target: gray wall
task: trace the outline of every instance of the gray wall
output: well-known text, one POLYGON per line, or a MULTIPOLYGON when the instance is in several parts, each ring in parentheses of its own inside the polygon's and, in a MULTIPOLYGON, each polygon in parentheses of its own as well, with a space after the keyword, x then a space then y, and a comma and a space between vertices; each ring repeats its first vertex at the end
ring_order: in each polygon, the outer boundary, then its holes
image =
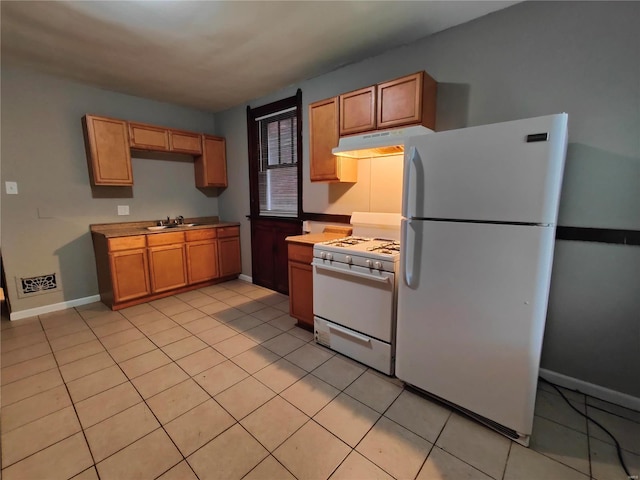
POLYGON ((130 198, 93 198, 90 186, 80 117, 89 113, 214 134, 214 114, 93 88, 53 77, 2 66, 2 143, 1 244, 9 296, 13 312, 98 294, 94 255, 89 230, 89 224, 156 219, 167 217, 218 215, 218 199, 195 189, 193 161, 171 161, 148 158, 132 160, 135 185, 130 198), (14 278, 35 276, 58 271, 62 291, 22 299, 17 296, 14 278), (19 195, 6 195, 4 181, 17 181, 19 195), (130 216, 117 216, 117 205, 130 205, 130 216))
MULTIPOLYGON (((438 130, 565 112, 569 112, 569 148, 559 216, 559 225, 640 230, 640 31, 637 27, 640 16, 640 2, 525 2, 384 54, 307 81, 251 102, 254 107, 294 94, 296 88, 302 88, 305 113, 308 103, 423 69, 428 71, 439 83, 438 110, 438 130)), ((640 247, 577 242, 557 241, 557 245, 542 363, 542 367, 640 398, 640 294, 640 247)), ((219 132, 227 137, 227 148, 233 157, 230 167, 230 186, 219 199, 222 217, 236 218, 249 212, 245 105, 215 115, 219 132)), ((308 126, 303 126, 304 195, 303 206, 324 204, 324 212, 342 213, 339 198, 352 187, 309 183, 308 152, 308 126)), ((250 249, 248 222, 243 221, 243 253, 250 249)), ((250 275, 250 259, 244 254, 243 272, 250 275)))

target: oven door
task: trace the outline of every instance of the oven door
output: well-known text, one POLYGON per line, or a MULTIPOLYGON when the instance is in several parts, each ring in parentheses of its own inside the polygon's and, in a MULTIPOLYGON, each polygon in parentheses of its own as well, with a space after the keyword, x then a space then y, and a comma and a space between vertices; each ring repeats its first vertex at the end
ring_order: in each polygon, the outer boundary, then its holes
POLYGON ((395 337, 395 279, 393 273, 314 258, 313 263, 313 293, 314 315, 385 342, 392 343, 395 337))

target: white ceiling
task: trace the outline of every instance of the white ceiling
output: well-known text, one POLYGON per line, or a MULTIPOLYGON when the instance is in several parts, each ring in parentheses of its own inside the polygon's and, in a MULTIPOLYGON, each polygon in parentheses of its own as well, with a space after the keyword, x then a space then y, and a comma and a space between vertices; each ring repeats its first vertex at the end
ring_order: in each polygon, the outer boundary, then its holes
POLYGON ((240 1, 5 1, 0 1, 1 19, 2 61, 69 78, 106 89, 217 112, 241 104, 292 84, 324 73, 346 64, 355 62, 511 5, 517 1, 240 1))

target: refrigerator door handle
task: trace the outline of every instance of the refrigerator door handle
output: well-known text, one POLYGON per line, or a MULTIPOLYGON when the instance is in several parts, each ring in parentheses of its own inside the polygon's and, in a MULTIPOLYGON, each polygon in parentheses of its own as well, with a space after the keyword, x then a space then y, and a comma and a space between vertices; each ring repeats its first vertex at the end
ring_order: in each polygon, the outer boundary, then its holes
POLYGON ((413 220, 409 219, 402 219, 401 240, 401 244, 403 247, 401 250, 401 255, 402 257, 401 262, 405 284, 410 288, 414 288, 413 258, 415 259, 413 242, 409 242, 409 228, 413 220))
POLYGON ((411 169, 412 165, 417 166, 418 154, 417 150, 415 146, 411 146, 408 152, 405 153, 405 158, 403 178, 402 216, 409 219, 413 214, 409 212, 411 176, 411 169))

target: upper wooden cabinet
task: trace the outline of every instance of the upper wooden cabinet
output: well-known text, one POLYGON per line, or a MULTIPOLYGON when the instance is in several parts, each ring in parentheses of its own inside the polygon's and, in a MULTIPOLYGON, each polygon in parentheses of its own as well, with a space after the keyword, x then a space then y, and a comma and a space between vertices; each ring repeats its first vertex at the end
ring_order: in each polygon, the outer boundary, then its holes
POLYGON ((310 178, 312 182, 345 182, 352 183, 357 181, 357 160, 337 157, 332 154, 332 149, 338 145, 339 136, 338 125, 339 111, 338 96, 328 99, 309 104, 310 146, 310 178))
POLYGON ((349 135, 372 130, 376 128, 376 86, 372 86, 343 94, 339 96, 339 128, 340 136, 349 135))
POLYGON ((435 129, 435 112, 437 82, 429 75, 424 71, 386 82, 377 85, 377 116, 376 121, 378 129, 382 129, 407 125, 420 124, 431 129, 435 129))
POLYGON ((169 151, 169 138, 168 129, 156 126, 139 123, 129 122, 129 130, 130 144, 131 148, 158 151, 169 151))
POLYGON ((95 186, 133 186, 133 178, 129 145, 127 121, 89 115, 82 118, 91 184, 95 186))
POLYGON ((199 133, 110 118, 91 115, 86 115, 82 118, 91 184, 95 186, 133 186, 133 178, 131 160, 131 149, 181 153, 195 156, 195 175, 197 187, 227 187, 225 138, 205 135, 199 133))
POLYGON ((202 154, 202 135, 197 133, 175 130, 168 130, 169 140, 169 151, 198 155, 202 154))
POLYGON ((376 85, 340 95, 340 136, 344 136, 379 129, 384 129, 410 125, 422 125, 431 129, 435 129, 436 97, 437 82, 427 72, 422 71, 416 73, 385 82, 376 85))
POLYGON ((209 187, 227 187, 226 154, 226 144, 224 138, 210 135, 202 135, 202 155, 195 158, 195 178, 196 186, 200 188, 209 187))

